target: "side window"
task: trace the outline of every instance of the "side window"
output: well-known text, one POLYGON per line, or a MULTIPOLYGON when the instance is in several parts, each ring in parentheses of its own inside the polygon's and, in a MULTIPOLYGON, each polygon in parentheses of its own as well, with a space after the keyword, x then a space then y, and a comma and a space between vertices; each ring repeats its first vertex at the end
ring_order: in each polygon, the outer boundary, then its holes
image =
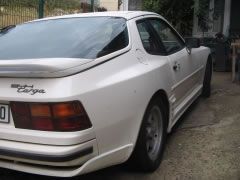
POLYGON ((145 49, 149 54, 157 55, 161 55, 165 53, 164 49, 160 47, 159 43, 158 43, 157 39, 154 35, 154 34, 151 30, 151 29, 146 21, 139 21, 138 23, 137 21, 137 26, 142 42, 145 49))
POLYGON ((180 38, 174 31, 172 28, 170 28, 168 24, 161 20, 157 19, 150 19, 149 21, 151 25, 152 25, 154 29, 157 33, 161 40, 168 54, 171 54, 176 52, 184 48, 184 43, 180 38))
POLYGON ((102 31, 101 32, 106 34, 102 34, 101 38, 105 39, 100 42, 104 42, 104 40, 108 40, 108 44, 97 54, 97 57, 101 57, 122 49, 128 46, 129 42, 128 31, 126 26, 125 29, 120 30, 120 28, 119 27, 117 32, 110 31, 110 33, 102 31))

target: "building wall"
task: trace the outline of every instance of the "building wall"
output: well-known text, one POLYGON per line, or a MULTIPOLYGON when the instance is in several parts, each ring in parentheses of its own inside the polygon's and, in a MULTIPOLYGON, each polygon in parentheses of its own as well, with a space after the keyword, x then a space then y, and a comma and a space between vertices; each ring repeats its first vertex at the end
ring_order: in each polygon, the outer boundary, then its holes
POLYGON ((118 9, 118 0, 100 0, 100 4, 99 2, 100 7, 104 7, 105 8, 109 11, 117 11, 118 9))
POLYGON ((109 11, 119 11, 117 10, 128 11, 128 10, 131 11, 142 10, 142 1, 144 0, 122 0, 122 3, 119 8, 118 5, 118 0, 99 0, 99 3, 98 3, 100 7, 104 7, 109 11))
POLYGON ((99 0, 99 5, 100 7, 104 7, 109 11, 115 11, 119 10, 124 11, 131 11, 142 10, 142 0, 122 0, 122 3, 119 8, 118 5, 118 0, 99 0))

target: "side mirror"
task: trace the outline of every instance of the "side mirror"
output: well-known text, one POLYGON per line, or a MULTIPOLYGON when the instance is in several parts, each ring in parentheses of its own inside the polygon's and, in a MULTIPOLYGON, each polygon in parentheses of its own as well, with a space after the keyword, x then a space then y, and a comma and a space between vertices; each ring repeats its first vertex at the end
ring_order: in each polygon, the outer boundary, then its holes
POLYGON ((198 48, 202 45, 200 45, 200 40, 201 39, 192 37, 189 37, 185 38, 186 45, 189 50, 191 50, 193 48, 198 48))

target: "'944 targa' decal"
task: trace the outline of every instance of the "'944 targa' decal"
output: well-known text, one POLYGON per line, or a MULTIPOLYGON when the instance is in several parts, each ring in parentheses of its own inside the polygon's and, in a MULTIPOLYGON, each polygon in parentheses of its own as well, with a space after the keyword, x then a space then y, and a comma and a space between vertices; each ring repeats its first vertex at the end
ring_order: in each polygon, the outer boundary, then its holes
POLYGON ((46 93, 44 89, 34 89, 34 85, 23 85, 17 84, 13 84, 12 83, 11 88, 13 88, 17 89, 17 92, 20 93, 24 93, 32 95, 38 94, 36 93, 42 94, 46 93))

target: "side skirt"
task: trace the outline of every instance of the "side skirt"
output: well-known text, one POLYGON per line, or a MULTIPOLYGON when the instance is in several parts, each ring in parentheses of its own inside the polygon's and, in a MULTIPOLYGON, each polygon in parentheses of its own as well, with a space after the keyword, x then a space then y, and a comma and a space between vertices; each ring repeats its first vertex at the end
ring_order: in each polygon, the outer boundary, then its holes
POLYGON ((188 97, 186 97, 184 101, 180 104, 173 110, 173 120, 170 122, 173 122, 169 125, 168 132, 169 133, 170 133, 173 127, 177 122, 179 119, 189 107, 201 94, 203 85, 199 85, 188 97))

